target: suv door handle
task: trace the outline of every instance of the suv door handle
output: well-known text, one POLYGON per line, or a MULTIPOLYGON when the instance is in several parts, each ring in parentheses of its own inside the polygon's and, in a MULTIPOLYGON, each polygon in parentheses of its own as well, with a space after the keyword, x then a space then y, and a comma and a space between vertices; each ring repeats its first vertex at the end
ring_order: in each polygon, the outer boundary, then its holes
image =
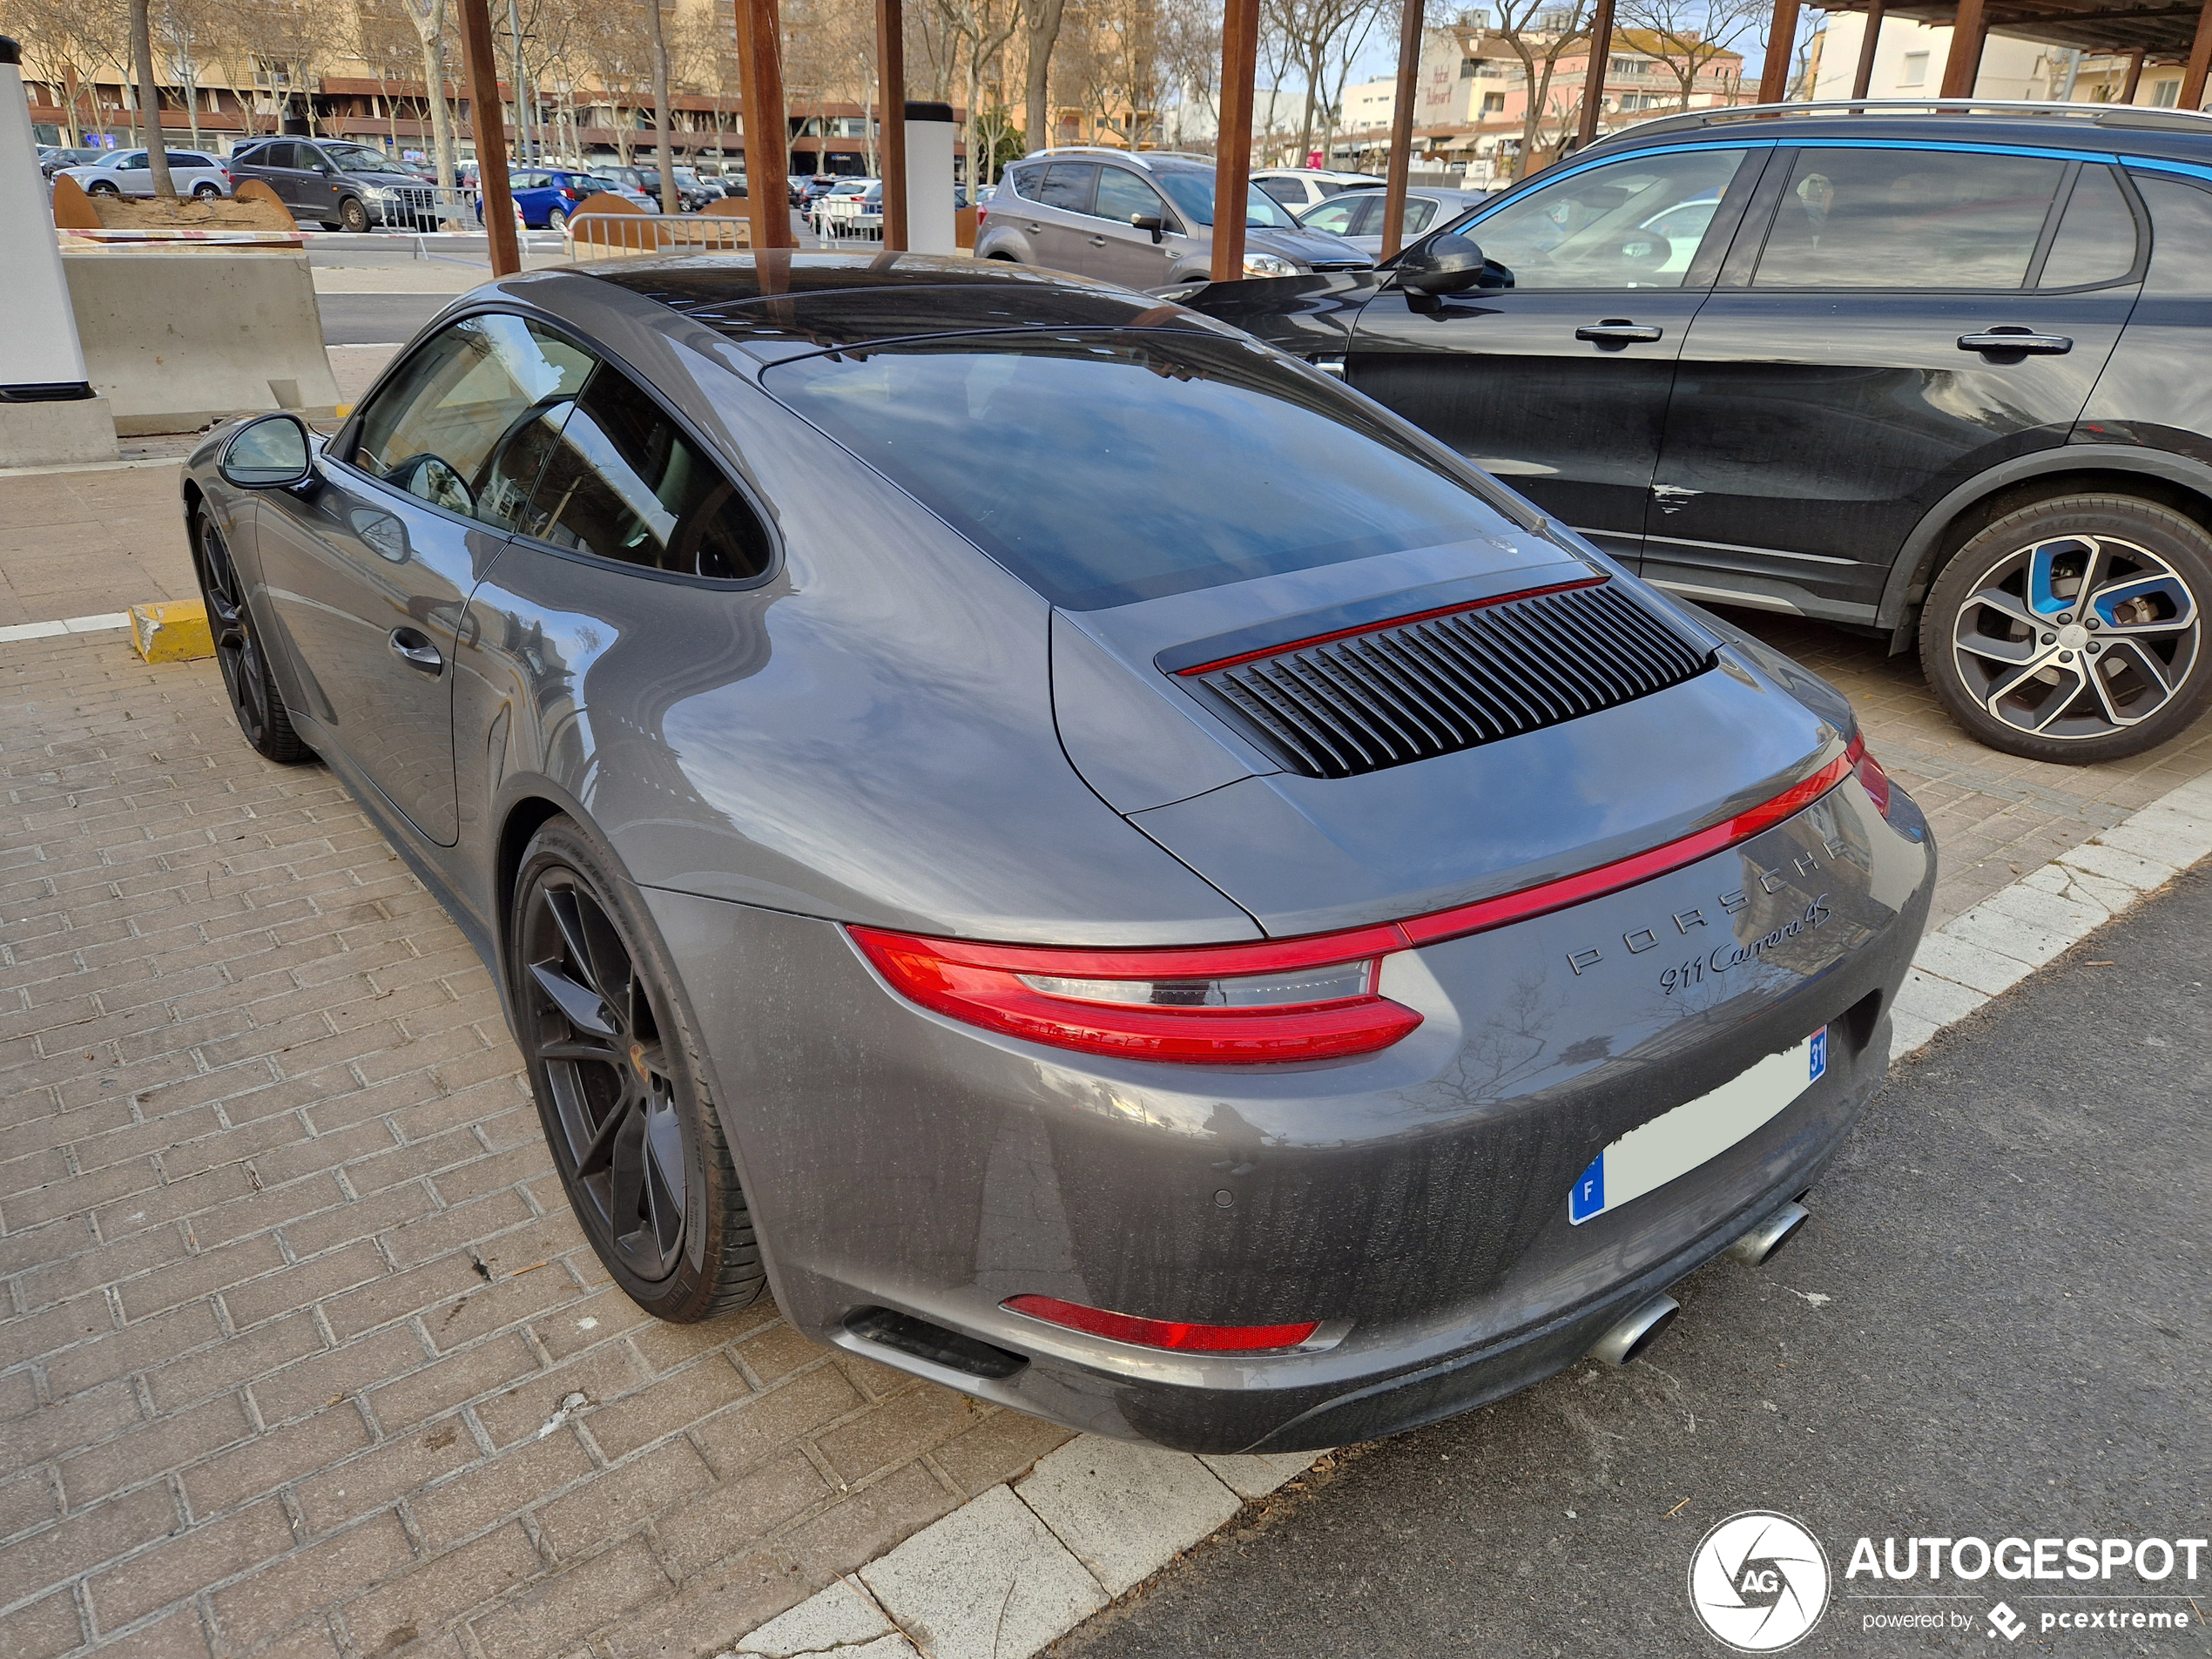
POLYGON ((2020 326, 2007 325, 1996 327, 1984 332, 1966 334, 1958 338, 1957 347, 1966 351, 2022 353, 2033 354, 2064 354, 2071 351, 2074 342, 2070 337, 2042 334, 2020 326))
POLYGON ((1102 247, 1106 246, 1108 239, 1099 235, 1092 235, 1089 239, 1089 245, 1095 247, 1102 247))
POLYGON ((387 639, 391 649, 412 667, 434 677, 442 672, 443 663, 442 655, 426 636, 415 629, 402 626, 393 630, 387 639))
POLYGON ((1627 319, 1606 319, 1599 322, 1577 327, 1575 334, 1575 339, 1604 346, 1620 346, 1634 342, 1655 342, 1662 337, 1663 331, 1660 327, 1639 325, 1627 319))

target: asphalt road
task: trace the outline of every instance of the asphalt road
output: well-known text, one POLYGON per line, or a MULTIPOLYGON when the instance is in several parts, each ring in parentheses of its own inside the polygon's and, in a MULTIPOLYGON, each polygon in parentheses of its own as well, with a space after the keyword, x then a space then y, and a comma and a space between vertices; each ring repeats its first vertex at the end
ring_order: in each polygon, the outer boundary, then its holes
POLYGON ((1825 1547, 1835 1598, 1795 1654, 2212 1653, 2212 1551, 2194 1584, 2114 1579, 2113 1592, 2195 1588, 2193 1602, 2083 1599, 2076 1582, 1913 1582, 1962 1599, 1873 1600, 1906 1587, 1844 1574, 1858 1537, 2203 1537, 2212 1530, 2212 1377, 2208 1377, 2208 1099, 2212 1097, 2212 869, 2097 935, 1899 1069, 1811 1202, 1816 1219, 1764 1268, 1712 1264, 1676 1291, 1686 1310, 1646 1360, 1618 1372, 1585 1364, 1485 1411, 1349 1453, 1240 1530, 1223 1534, 1052 1649, 1064 1659, 1184 1656, 1722 1655, 1688 1604, 1687 1565, 1709 1527, 1748 1508, 1794 1516, 1825 1547), (2041 1613, 2112 1608, 2192 1610, 2187 1632, 2040 1631, 2041 1613), (1866 1615, 1900 1608, 1959 1614, 1962 1631, 1867 1632, 1866 1615), (1985 1620, 2000 1595, 2030 1623, 2022 1637, 2000 1641, 1985 1620))
POLYGON ((318 296, 326 346, 346 346, 405 343, 428 320, 455 296, 452 293, 325 293, 318 296))

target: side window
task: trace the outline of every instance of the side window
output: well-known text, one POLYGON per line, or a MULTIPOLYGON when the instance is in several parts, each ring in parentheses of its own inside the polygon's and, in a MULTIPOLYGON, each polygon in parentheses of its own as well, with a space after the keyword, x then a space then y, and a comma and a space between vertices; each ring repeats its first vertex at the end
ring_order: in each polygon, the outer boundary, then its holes
MULTIPOLYGON (((1409 237, 1426 233, 1435 216, 1436 203, 1424 199, 1409 199, 1406 204, 1404 233, 1409 237)), ((1379 234, 1380 226, 1379 204, 1378 204, 1375 218, 1376 232, 1379 234)))
POLYGON ((2212 295, 2212 193, 2179 181, 2136 174, 2134 181, 2152 214, 2153 253, 2143 290, 2147 295, 2212 295))
POLYGON ((2078 174, 2040 277, 2039 287, 2045 288, 2077 287, 2117 281, 2134 268, 2138 227, 2121 185, 2109 166, 2087 165, 2078 174))
POLYGON ((1757 287, 2018 289, 2024 280, 2066 164, 2056 159, 1935 151, 1805 149, 1797 158, 1753 280, 1757 287))
POLYGON ((1489 258, 1511 269, 1519 289, 1624 289, 1682 287, 1722 200, 1736 183, 1748 153, 1741 149, 1701 149, 1621 160, 1541 187, 1474 223, 1467 231, 1489 258))
POLYGON ((769 564, 769 538, 747 500, 653 401, 625 376, 603 364, 574 408, 539 478, 525 527, 527 533, 556 546, 655 570, 727 579, 742 579, 760 574, 769 564))
POLYGON ((1259 188, 1278 202, 1295 210, 1305 204, 1306 193, 1301 181, 1279 178, 1270 178, 1257 181, 1259 188))
POLYGON ((144 152, 127 156, 118 164, 118 171, 150 171, 150 158, 144 152))
POLYGON ((1299 222, 1303 226, 1341 236, 1355 234, 1351 226, 1362 204, 1358 197, 1346 198, 1340 196, 1314 209, 1302 217, 1299 222))
POLYGON ((1042 205, 1081 214, 1090 213, 1094 183, 1099 169, 1096 163, 1056 162, 1049 165, 1037 200, 1042 205))
POLYGON ((1170 223, 1172 219, 1161 197, 1145 181, 1119 166, 1102 166, 1096 190, 1095 213, 1099 217, 1127 225, 1133 216, 1157 216, 1170 223))
POLYGON ((254 165, 276 169, 290 169, 300 165, 295 158, 296 145, 287 140, 267 145, 254 154, 254 165))
POLYGON ((463 319, 442 331, 416 352, 364 410, 353 464, 366 474, 440 508, 505 529, 520 528, 523 506, 567 411, 589 377, 595 361, 581 347, 519 317, 494 314, 463 319))

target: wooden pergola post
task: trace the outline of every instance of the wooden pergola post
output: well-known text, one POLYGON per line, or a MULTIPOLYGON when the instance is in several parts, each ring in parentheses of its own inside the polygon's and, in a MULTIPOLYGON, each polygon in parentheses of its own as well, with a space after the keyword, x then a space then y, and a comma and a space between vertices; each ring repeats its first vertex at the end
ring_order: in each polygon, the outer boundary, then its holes
POLYGON ((734 0, 746 144, 747 203, 753 249, 795 247, 788 196, 788 130, 780 56, 779 23, 776 0, 734 0))
POLYGON ((1577 149, 1594 142, 1601 117, 1604 86, 1609 66, 1609 56, 1615 21, 1615 0, 1597 0, 1591 31, 1589 61, 1587 71, 1577 133, 1577 149))
POLYGON ((1243 279, 1247 190, 1249 185, 1254 84, 1259 18, 1259 0, 1225 0, 1223 32, 1223 71, 1218 104, 1220 128, 1217 140, 1216 186, 1210 276, 1216 282, 1243 279))
POLYGON ((490 268, 496 279, 518 273, 521 269, 497 76, 496 57, 487 0, 460 0, 460 24, 469 91, 471 124, 475 141, 482 217, 487 233, 490 268))
POLYGON ((1409 182, 1414 99, 1418 91, 1418 74, 1425 17, 1425 0, 1403 0, 1400 42, 1386 175, 1384 212, 1379 257, 1385 260, 1395 255, 1402 246, 1406 191, 1409 182))
POLYGON ((1775 0, 1768 47, 1764 57, 1757 100, 1760 105, 1779 104, 1786 100, 1799 12, 1799 0, 1775 0))
POLYGON ((2196 111, 2202 107, 2209 71, 2212 69, 2212 0, 2205 0, 2199 19, 2183 81, 2177 101, 2181 109, 2196 111))
POLYGON ((903 0, 876 0, 882 194, 882 240, 886 252, 906 249, 909 239, 906 136, 903 29, 903 0))
POLYGON ((1946 63, 1939 96, 1946 99, 1973 98, 1986 32, 1984 0, 1958 0, 1952 38, 1946 63))
POLYGON ((2138 49, 2128 54, 2128 66, 2118 102, 2123 105, 2133 105, 2137 94, 2146 57, 2145 50, 2138 49))
POLYGON ((1861 45, 1855 71, 1851 97, 1854 101, 1868 98, 1878 39, 1885 9, 1884 0, 1870 0, 1861 45))

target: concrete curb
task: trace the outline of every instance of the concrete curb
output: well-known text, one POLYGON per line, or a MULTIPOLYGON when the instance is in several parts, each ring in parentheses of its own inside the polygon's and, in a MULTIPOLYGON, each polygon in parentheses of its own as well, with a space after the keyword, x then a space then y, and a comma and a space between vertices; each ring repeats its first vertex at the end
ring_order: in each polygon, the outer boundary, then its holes
MULTIPOLYGON (((833 1652, 841 1659, 1027 1659, 1232 1519, 1244 1501, 1268 1494, 1309 1467, 1319 1454, 1198 1458, 1083 1434, 1042 1458, 1026 1476, 984 1493, 740 1640, 719 1659, 806 1659, 833 1652)), ((2212 853, 2212 776, 2185 785, 1970 908, 1925 938, 1893 1009, 1893 1057, 1904 1059, 2212 853)))

